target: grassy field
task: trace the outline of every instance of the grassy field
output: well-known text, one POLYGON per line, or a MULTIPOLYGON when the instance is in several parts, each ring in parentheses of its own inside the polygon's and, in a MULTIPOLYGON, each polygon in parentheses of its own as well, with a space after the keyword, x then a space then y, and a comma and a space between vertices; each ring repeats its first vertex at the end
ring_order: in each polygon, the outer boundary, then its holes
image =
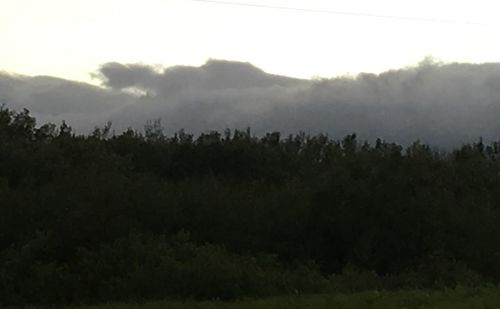
POLYGON ((157 309, 161 308, 184 309, 192 308, 203 309, 221 308, 226 309, 274 308, 341 308, 345 309, 356 308, 375 308, 379 309, 402 308, 408 309, 413 308, 428 308, 453 309, 470 308, 485 309, 500 308, 500 288, 496 287, 475 289, 465 288, 458 288, 453 290, 437 291, 412 291, 382 292, 374 291, 350 294, 335 294, 307 295, 301 296, 297 295, 277 297, 264 299, 250 299, 233 302, 210 301, 204 302, 189 301, 183 302, 163 301, 140 304, 106 304, 95 306, 78 307, 78 309, 157 309))

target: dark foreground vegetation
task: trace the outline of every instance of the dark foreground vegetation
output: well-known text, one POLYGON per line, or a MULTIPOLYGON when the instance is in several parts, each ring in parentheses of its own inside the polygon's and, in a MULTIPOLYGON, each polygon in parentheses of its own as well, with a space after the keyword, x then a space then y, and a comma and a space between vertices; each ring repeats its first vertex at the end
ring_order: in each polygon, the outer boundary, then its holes
POLYGON ((446 153, 439 153, 417 142, 405 149, 398 145, 378 140, 374 145, 358 142, 354 134, 347 136, 341 141, 334 141, 325 136, 300 134, 284 137, 274 132, 258 138, 245 131, 210 132, 196 138, 182 131, 172 136, 164 136, 158 122, 150 123, 143 134, 130 130, 118 135, 110 134, 109 125, 87 136, 75 135, 64 122, 59 128, 49 123, 38 127, 27 111, 17 112, 2 108, 0 112, 0 305, 53 304, 88 304, 115 301, 143 301, 165 299, 217 299, 224 300, 285 294, 403 289, 429 289, 463 286, 473 287, 500 283, 500 143, 485 145, 480 141, 446 153))
POLYGON ((317 309, 434 309, 489 309, 500 308, 500 293, 498 288, 462 288, 428 291, 424 290, 404 291, 372 291, 344 294, 293 295, 266 298, 262 299, 247 299, 230 302, 216 301, 161 301, 136 304, 111 303, 103 305, 78 307, 75 309, 157 309, 161 308, 176 309, 251 309, 259 308, 268 309, 300 309, 304 308, 317 309))

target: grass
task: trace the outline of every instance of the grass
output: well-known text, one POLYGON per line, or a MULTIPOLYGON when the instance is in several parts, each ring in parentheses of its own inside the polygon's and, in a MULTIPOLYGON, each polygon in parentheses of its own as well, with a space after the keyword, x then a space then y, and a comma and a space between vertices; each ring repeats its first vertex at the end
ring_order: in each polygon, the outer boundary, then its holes
POLYGON ((373 291, 348 294, 293 295, 260 299, 247 299, 233 302, 211 301, 200 302, 196 301, 188 301, 182 302, 169 300, 139 304, 127 304, 113 303, 94 306, 87 306, 77 307, 77 309, 157 309, 163 308, 180 309, 194 308, 199 309, 213 309, 217 308, 226 309, 273 308, 329 308, 356 309, 360 308, 389 309, 393 308, 404 309, 418 308, 453 309, 487 309, 500 308, 500 287, 478 288, 459 288, 453 290, 433 291, 418 290, 400 291, 373 291))

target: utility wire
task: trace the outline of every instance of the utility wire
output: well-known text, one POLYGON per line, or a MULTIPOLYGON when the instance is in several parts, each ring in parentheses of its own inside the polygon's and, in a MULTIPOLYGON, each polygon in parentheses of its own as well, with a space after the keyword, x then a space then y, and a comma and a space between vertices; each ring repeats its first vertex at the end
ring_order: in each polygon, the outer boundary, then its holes
POLYGON ((419 17, 403 16, 391 15, 375 14, 345 11, 317 9, 303 8, 282 6, 268 5, 249 3, 237 2, 218 0, 191 0, 191 1, 225 5, 271 9, 284 10, 314 13, 330 14, 339 15, 361 17, 377 18, 412 21, 438 23, 456 24, 491 27, 500 27, 500 24, 491 24, 472 21, 456 20, 452 20, 432 18, 419 17))

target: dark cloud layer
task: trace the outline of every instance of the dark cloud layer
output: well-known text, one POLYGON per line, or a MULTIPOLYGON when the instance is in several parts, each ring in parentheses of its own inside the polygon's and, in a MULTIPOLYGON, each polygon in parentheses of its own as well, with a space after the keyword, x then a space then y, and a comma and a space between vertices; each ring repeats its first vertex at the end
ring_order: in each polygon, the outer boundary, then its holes
POLYGON ((52 122, 59 123, 63 120, 67 121, 75 128, 84 132, 88 131, 95 126, 103 124, 110 114, 125 106, 135 102, 135 98, 127 94, 98 87, 84 83, 77 82, 46 76, 26 77, 28 76, 14 75, 0 72, 0 102, 5 104, 9 107, 18 110, 26 107, 37 119, 38 123, 52 122))
POLYGON ((301 130, 312 133, 324 132, 336 138, 355 131, 363 139, 373 140, 378 137, 406 144, 417 139, 437 145, 449 146, 476 140, 481 136, 488 140, 500 138, 500 64, 438 64, 427 61, 416 67, 390 71, 378 75, 361 74, 353 78, 338 78, 318 80, 302 80, 269 74, 247 63, 212 60, 199 67, 178 66, 164 69, 141 64, 108 63, 103 65, 95 75, 102 80, 104 88, 47 77, 23 77, 0 74, 0 97, 16 108, 27 107, 44 120, 78 120, 78 128, 88 130, 111 119, 117 131, 130 127, 141 129, 148 120, 161 118, 166 131, 171 132, 182 128, 195 133, 215 129, 251 127, 257 134, 275 130, 285 133, 296 133, 301 130))

